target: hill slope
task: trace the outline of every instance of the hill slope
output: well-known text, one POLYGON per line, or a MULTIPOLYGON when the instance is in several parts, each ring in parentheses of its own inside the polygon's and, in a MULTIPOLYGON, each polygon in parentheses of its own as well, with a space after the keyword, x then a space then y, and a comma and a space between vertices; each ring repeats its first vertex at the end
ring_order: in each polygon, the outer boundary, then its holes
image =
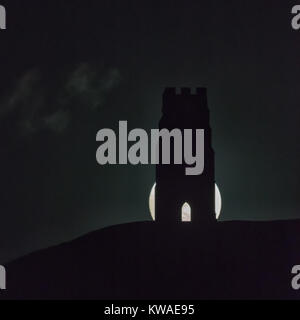
POLYGON ((73 241, 26 256, 7 265, 7 291, 1 294, 2 298, 11 299, 128 299, 196 299, 271 298, 294 299, 300 297, 300 292, 291 289, 292 276, 291 271, 292 266, 300 263, 299 247, 300 243, 300 221, 277 221, 275 222, 218 222, 212 225, 196 227, 186 222, 176 226, 160 226, 153 222, 144 222, 115 226, 91 233, 73 241))

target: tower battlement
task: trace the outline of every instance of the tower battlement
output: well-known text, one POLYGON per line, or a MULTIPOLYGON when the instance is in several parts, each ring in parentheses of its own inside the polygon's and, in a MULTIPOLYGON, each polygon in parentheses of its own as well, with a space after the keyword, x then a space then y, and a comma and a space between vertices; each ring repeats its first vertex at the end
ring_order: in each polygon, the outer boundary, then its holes
POLYGON ((195 87, 197 88, 183 87, 178 88, 174 87, 166 87, 164 91, 164 96, 190 96, 188 95, 195 96, 199 96, 206 95, 207 93, 207 91, 205 87, 195 87))
POLYGON ((207 89, 203 87, 190 88, 186 87, 177 88, 173 87, 168 87, 164 90, 163 97, 162 113, 168 115, 168 117, 173 114, 173 117, 177 117, 177 121, 181 122, 183 119, 181 118, 188 118, 189 121, 193 121, 200 118, 207 124, 209 123, 209 113, 207 99, 207 89), (195 114, 196 119, 191 115, 191 113, 195 114), (199 114, 200 111, 201 117, 199 114))

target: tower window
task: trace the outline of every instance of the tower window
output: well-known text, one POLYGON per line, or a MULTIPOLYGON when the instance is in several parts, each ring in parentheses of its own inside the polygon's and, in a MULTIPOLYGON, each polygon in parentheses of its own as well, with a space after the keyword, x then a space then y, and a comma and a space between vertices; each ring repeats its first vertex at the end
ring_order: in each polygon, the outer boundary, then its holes
POLYGON ((190 205, 186 202, 185 202, 182 207, 181 210, 181 218, 182 222, 191 222, 191 209, 190 205))

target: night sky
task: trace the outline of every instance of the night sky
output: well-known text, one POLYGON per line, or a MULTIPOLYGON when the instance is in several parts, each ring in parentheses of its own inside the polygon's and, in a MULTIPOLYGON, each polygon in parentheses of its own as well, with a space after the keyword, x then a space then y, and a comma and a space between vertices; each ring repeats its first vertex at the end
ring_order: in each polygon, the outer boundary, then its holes
POLYGON ((110 225, 133 221, 150 220, 148 197, 154 181, 155 166, 99 166, 96 161, 96 132, 102 128, 118 129, 118 120, 127 120, 130 128, 156 129, 161 113, 161 96, 165 86, 207 86, 216 165, 216 179, 223 199, 222 220, 263 220, 300 218, 300 143, 299 118, 300 32, 291 28, 291 8, 296 3, 287 1, 200 1, 182 1, 46 0, 0 1, 7 9, 7 30, 0 30, 0 132, 1 136, 0 199, 0 262, 4 262, 29 252, 75 238, 90 231, 110 225))

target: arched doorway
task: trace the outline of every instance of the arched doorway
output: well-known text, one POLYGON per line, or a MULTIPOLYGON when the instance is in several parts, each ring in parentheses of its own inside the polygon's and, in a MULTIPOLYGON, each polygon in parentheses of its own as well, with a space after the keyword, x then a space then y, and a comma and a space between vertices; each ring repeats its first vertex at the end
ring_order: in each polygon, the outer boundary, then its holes
POLYGON ((181 221, 184 222, 191 222, 191 209, 190 205, 186 202, 182 205, 181 212, 181 221))

